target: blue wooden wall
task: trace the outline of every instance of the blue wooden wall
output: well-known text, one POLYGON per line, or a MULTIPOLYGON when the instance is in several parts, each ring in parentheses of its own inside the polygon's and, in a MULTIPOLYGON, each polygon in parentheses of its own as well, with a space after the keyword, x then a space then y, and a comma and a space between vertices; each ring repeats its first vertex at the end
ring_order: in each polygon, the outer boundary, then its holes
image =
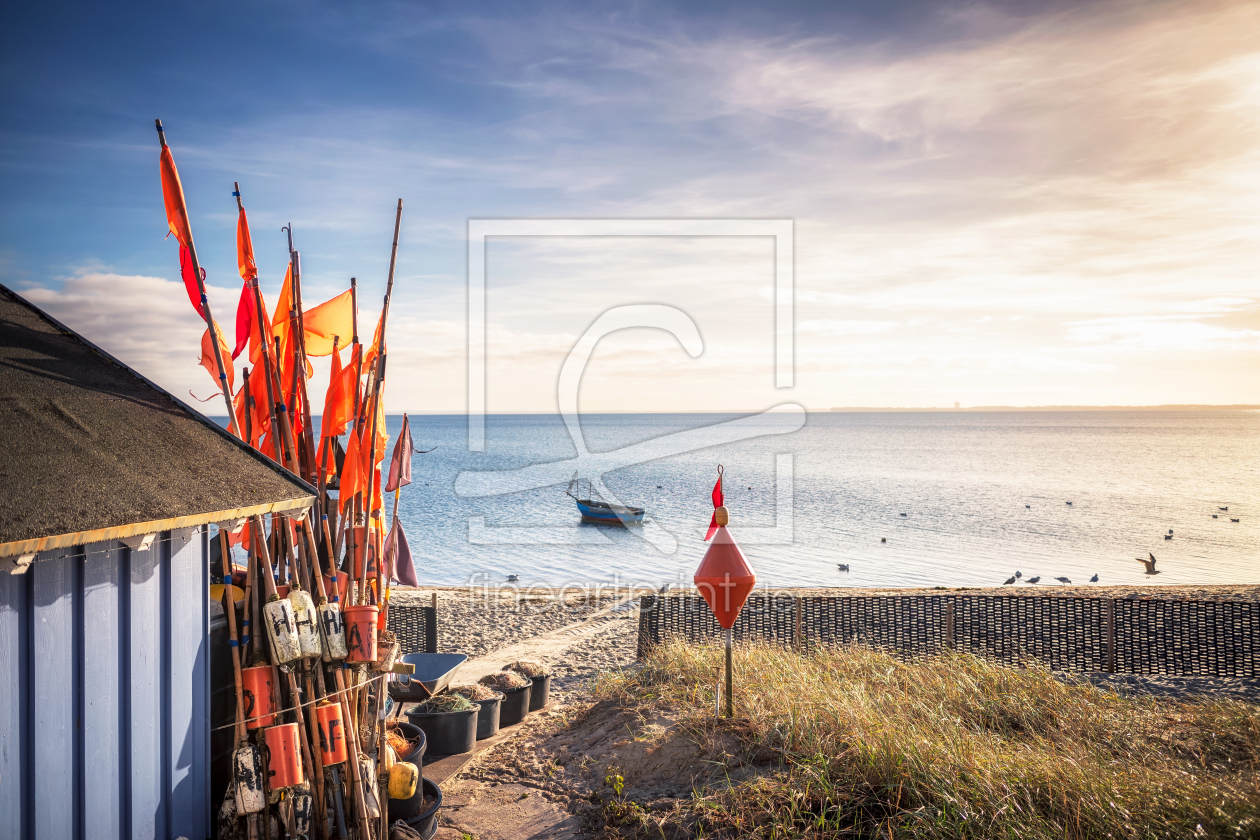
POLYGON ((0 574, 0 837, 28 840, 204 839, 210 834, 211 794, 209 789, 208 626, 207 528, 163 532, 148 551, 133 552, 117 541, 42 552, 24 575, 0 574))

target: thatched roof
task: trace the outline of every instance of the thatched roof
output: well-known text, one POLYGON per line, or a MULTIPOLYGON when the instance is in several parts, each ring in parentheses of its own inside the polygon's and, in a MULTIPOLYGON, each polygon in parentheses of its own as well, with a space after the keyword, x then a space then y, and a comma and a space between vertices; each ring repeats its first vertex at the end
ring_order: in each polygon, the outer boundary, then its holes
POLYGON ((0 556, 147 533, 308 505, 316 492, 309 484, 240 442, 222 428, 0 284, 0 482, 0 556))

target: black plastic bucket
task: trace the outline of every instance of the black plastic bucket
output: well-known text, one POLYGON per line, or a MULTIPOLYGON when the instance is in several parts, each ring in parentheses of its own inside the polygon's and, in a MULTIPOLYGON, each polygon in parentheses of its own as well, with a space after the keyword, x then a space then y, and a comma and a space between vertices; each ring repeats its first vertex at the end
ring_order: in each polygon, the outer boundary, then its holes
POLYGON ((418 786, 418 792, 423 791, 426 796, 435 797, 435 802, 428 809, 414 817, 404 820, 408 825, 417 830, 425 840, 429 840, 435 835, 438 824, 438 815, 442 802, 442 794, 439 784, 423 777, 422 784, 418 786))
POLYGON ((480 740, 491 737, 499 731, 500 725, 500 705, 502 698, 497 696, 493 699, 477 701, 480 706, 480 710, 478 714, 476 739, 480 740))
POLYGON ((475 744, 479 704, 474 704, 472 708, 464 711, 427 713, 423 712, 409 711, 406 715, 410 723, 420 728, 425 733, 429 755, 449 755, 470 752, 475 744))
POLYGON ((499 689, 505 695, 500 704, 500 715, 499 720, 500 726, 510 726, 520 723, 529 711, 532 680, 526 686, 516 689, 499 689))
POLYGON ((427 749, 427 739, 423 730, 413 724, 399 721, 397 725, 398 729, 409 741, 419 738, 419 745, 407 756, 397 755, 399 761, 408 762, 416 765, 423 776, 423 759, 427 749))
POLYGON ((549 699, 549 693, 551 681, 551 675, 539 678, 533 678, 529 704, 528 708, 530 712, 537 711, 545 707, 549 699))

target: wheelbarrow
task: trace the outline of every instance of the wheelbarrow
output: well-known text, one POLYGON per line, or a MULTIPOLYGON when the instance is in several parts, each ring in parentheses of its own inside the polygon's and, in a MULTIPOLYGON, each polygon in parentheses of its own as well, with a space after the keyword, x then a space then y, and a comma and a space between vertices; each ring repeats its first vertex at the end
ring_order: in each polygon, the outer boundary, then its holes
POLYGON ((454 673, 468 658, 466 654, 452 653, 414 653, 402 656, 400 661, 414 666, 415 670, 413 675, 398 675, 389 685, 389 696, 397 702, 421 702, 440 692, 448 686, 454 673))

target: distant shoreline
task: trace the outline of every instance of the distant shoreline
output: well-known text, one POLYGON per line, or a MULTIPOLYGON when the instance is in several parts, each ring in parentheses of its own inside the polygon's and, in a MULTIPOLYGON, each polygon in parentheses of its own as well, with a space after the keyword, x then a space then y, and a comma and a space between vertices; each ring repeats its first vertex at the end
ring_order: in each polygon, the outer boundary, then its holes
MULTIPOLYGON (((1008 406, 918 407, 839 407, 806 409, 806 413, 894 413, 1037 412, 1207 411, 1260 411, 1260 404, 1207 405, 1203 404, 1169 404, 1150 406, 1098 406, 1084 405, 1008 406)), ((708 409, 680 411, 582 411, 579 416, 620 415, 685 415, 708 414, 750 415, 762 413, 765 409, 708 409)), ((486 412, 486 417, 519 416, 536 416, 559 417, 559 412, 506 412, 486 412)), ((421 411, 406 411, 409 416, 468 417, 467 412, 421 411)), ((226 424, 226 415, 205 415, 221 424, 226 424)), ((386 412, 386 417, 401 417, 404 412, 386 412)))

